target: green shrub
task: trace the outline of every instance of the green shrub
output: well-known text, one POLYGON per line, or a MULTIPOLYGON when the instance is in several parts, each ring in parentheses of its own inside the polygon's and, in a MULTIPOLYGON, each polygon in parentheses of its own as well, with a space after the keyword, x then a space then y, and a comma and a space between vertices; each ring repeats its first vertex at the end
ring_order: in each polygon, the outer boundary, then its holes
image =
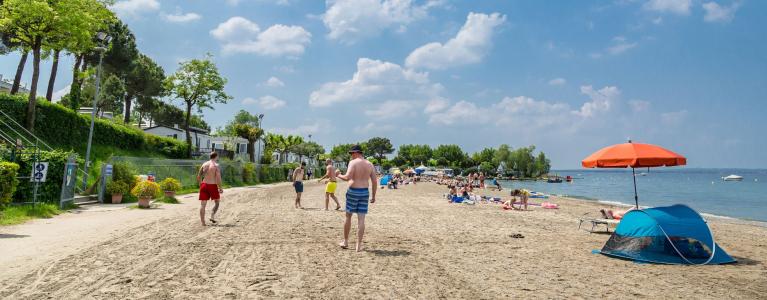
POLYGON ((8 162, 0 162, 0 208, 11 202, 16 191, 19 181, 17 178, 18 175, 19 165, 14 163, 8 162))
POLYGON ((158 183, 146 180, 144 180, 137 183, 135 187, 131 190, 131 194, 136 197, 141 198, 158 198, 161 196, 162 192, 158 183))
POLYGON ((111 195, 122 195, 127 194, 130 190, 129 185, 123 181, 117 180, 119 181, 112 181, 107 184, 106 188, 106 192, 111 195))
POLYGON ((130 164, 126 162, 117 162, 113 164, 112 181, 119 181, 123 182, 128 185, 129 190, 135 187, 137 181, 136 177, 138 174, 134 167, 130 164))
POLYGON ((181 189, 182 187, 181 183, 177 180, 171 177, 168 177, 159 183, 161 190, 166 191, 170 191, 175 192, 181 189))
MULTIPOLYGON (((90 116, 82 115, 61 105, 48 102, 43 97, 37 100, 37 111, 35 123, 35 135, 53 147, 73 150, 81 154, 85 153, 90 126, 90 116)), ((186 144, 174 139, 147 134, 137 128, 118 124, 108 120, 97 119, 94 125, 93 145, 112 146, 123 149, 146 150, 160 153, 165 156, 172 158, 186 158, 186 144)), ((0 94, 0 109, 16 120, 19 124, 25 124, 27 101, 24 96, 13 96, 5 94, 0 94)))
MULTIPOLYGON (((74 155, 74 152, 66 151, 57 150, 53 151, 40 151, 39 162, 48 162, 48 166, 46 182, 40 183, 38 187, 38 201, 49 202, 57 202, 60 200, 61 190, 64 174, 64 169, 70 155, 74 155)), ((34 183, 27 180, 21 180, 14 197, 15 200, 32 201, 33 197, 34 183)), ((31 175, 34 158, 30 153, 25 153, 16 157, 20 167, 19 174, 26 176, 31 175)), ((77 181, 82 180, 81 174, 77 174, 77 181)), ((78 164, 82 165, 82 161, 78 160, 78 164)))
POLYGON ((243 167, 243 171, 242 178, 243 182, 247 184, 251 184, 256 183, 255 169, 255 165, 252 163, 246 163, 243 167))

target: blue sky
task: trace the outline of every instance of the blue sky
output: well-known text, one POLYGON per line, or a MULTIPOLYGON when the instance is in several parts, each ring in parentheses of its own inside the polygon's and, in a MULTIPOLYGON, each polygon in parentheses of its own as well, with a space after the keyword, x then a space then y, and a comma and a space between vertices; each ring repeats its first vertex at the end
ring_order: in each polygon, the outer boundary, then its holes
MULTIPOLYGON (((578 168, 580 160, 603 146, 633 140, 661 145, 687 156, 690 167, 767 167, 765 133, 767 105, 767 22, 764 18, 767 2, 750 0, 496 1, 445 1, 373 0, 338 1, 256 0, 118 0, 113 8, 136 34, 140 50, 156 60, 169 74, 176 69, 178 62, 212 53, 222 73, 229 79, 227 90, 235 99, 203 114, 213 128, 225 124, 239 108, 266 115, 263 126, 272 131, 308 136, 327 147, 377 136, 387 136, 395 143, 458 144, 470 152, 505 143, 516 147, 534 144, 549 155, 555 168, 578 168)), ((70 83, 72 59, 64 59, 55 90, 62 91, 70 83)), ((0 73, 11 78, 19 57, 14 54, 0 57, 0 73)), ((48 63, 43 65, 41 92, 46 88, 48 63)))

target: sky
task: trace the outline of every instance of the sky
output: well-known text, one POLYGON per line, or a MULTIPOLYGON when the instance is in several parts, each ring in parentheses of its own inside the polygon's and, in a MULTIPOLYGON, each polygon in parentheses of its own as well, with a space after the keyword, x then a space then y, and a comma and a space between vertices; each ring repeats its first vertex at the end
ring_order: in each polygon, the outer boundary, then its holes
MULTIPOLYGON (((766 168, 767 90, 767 1, 741 0, 494 1, 406 0, 339 0, 335 1, 263 0, 118 0, 112 8, 136 35, 139 50, 157 61, 170 75, 180 62, 210 54, 227 80, 226 90, 234 99, 204 112, 204 119, 214 128, 224 125, 239 109, 265 114, 263 125, 268 131, 304 136, 325 146, 366 140, 375 136, 388 136, 396 147, 402 144, 458 144, 469 153, 504 144, 519 147, 533 145, 548 155, 554 168, 578 168, 582 159, 600 148, 629 140, 660 145, 686 156, 690 167, 766 168)), ((55 88, 58 97, 65 94, 71 79, 72 57, 63 58, 55 88)), ((19 58, 16 53, 0 57, 0 74, 11 79, 19 58)), ((39 93, 45 93, 50 63, 44 62, 39 93)), ((27 83, 31 75, 31 59, 24 79, 27 83)))

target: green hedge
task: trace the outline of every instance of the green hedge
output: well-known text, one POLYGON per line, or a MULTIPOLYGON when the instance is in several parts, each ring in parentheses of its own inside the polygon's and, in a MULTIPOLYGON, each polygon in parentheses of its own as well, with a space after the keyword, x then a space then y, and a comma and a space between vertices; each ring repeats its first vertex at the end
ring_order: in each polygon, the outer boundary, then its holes
POLYGON ((16 177, 18 176, 19 165, 14 163, 8 162, 0 162, 0 208, 4 207, 6 204, 10 203, 17 188, 19 181, 16 177))
MULTIPOLYGON (((90 126, 90 117, 78 113, 60 105, 51 103, 41 98, 37 102, 37 108, 35 124, 35 135, 53 147, 58 148, 71 149, 79 153, 85 153, 90 126)), ((99 119, 95 121, 93 143, 99 145, 112 146, 125 149, 144 150, 156 152, 170 158, 184 158, 186 154, 186 144, 178 140, 147 134, 137 128, 116 124, 108 120, 99 119)), ((25 124, 27 101, 24 97, 5 94, 0 94, 0 109, 21 124, 25 124)))
MULTIPOLYGON (((37 201, 46 202, 56 202, 60 201, 61 187, 63 180, 65 166, 69 157, 74 152, 55 150, 57 151, 40 151, 39 162, 48 162, 48 168, 46 182, 39 184, 37 201)), ((14 201, 21 202, 31 202, 33 198, 34 183, 30 182, 28 178, 20 182, 14 197, 14 201)), ((28 154, 24 154, 19 156, 19 174, 22 176, 30 176, 31 174, 34 161, 32 156, 28 154)), ((83 180, 78 173, 77 181, 83 180)), ((84 163, 79 159, 78 164, 84 163)))

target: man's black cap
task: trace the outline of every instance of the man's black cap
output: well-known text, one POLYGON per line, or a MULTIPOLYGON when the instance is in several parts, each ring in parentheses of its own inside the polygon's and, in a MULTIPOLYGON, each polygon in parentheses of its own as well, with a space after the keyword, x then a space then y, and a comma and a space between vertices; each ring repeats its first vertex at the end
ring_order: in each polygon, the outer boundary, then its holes
POLYGON ((358 153, 362 153, 362 150, 360 145, 358 144, 355 145, 350 148, 349 153, 353 153, 357 152, 358 153))

